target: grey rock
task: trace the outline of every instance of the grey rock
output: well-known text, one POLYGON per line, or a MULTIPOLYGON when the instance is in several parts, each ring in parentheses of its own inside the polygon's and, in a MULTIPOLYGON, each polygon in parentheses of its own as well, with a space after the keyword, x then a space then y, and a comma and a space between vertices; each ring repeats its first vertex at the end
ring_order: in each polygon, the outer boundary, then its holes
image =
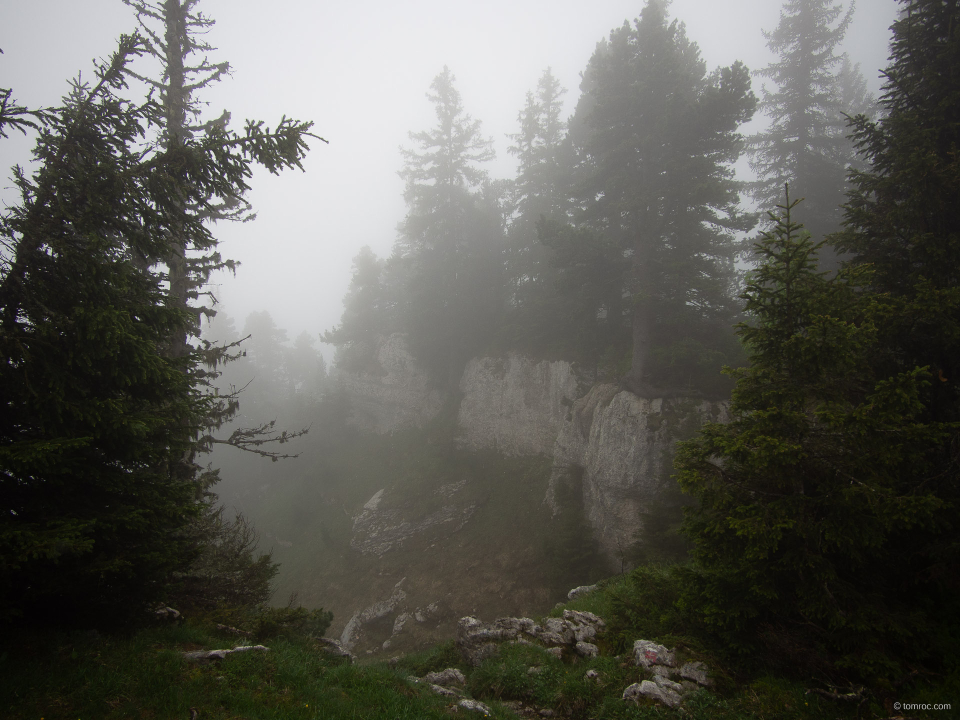
POLYGON ((331 374, 331 380, 342 388, 349 400, 347 422, 359 429, 380 434, 388 434, 405 427, 422 427, 437 415, 446 397, 432 385, 428 372, 417 363, 410 353, 405 337, 399 333, 378 340, 377 359, 381 372, 361 374, 337 372, 331 374))
POLYGON ((634 642, 634 656, 635 664, 642 667, 649 668, 655 665, 664 665, 670 667, 675 666, 675 655, 673 651, 651 641, 641 639, 634 642))
POLYGON ((240 646, 229 649, 221 649, 206 651, 191 651, 182 653, 182 657, 186 660, 203 662, 207 661, 222 660, 232 654, 254 651, 269 651, 269 648, 262 645, 254 645, 252 646, 240 646))
POLYGON ((497 642, 514 639, 518 632, 509 628, 500 628, 493 625, 484 623, 475 617, 469 616, 459 619, 457 630, 456 645, 461 654, 467 662, 474 666, 479 666, 483 660, 496 655, 498 651, 497 642))
POLYGON ((585 673, 584 678, 590 680, 599 680, 599 674, 595 669, 590 669, 585 673))
POLYGON ((546 652, 551 654, 558 659, 562 660, 563 652, 561 647, 549 647, 551 648, 546 648, 546 652))
POLYGON ((584 586, 579 586, 570 590, 567 595, 568 600, 573 600, 595 591, 599 587, 595 583, 594 585, 584 586))
POLYGON ((429 689, 436 694, 443 696, 452 697, 460 697, 459 693, 455 692, 454 690, 435 684, 428 684, 429 689))
POLYGON ((464 709, 481 713, 487 716, 493 715, 489 707, 483 703, 472 699, 463 699, 458 702, 458 706, 464 709))
POLYGON ((680 703, 682 699, 680 695, 671 689, 660 686, 653 681, 645 680, 640 683, 632 685, 625 690, 623 698, 636 700, 640 697, 648 697, 658 701, 669 707, 677 707, 680 703), (629 690, 631 693, 630 698, 627 694, 629 690))
POLYGON ((662 489, 664 476, 669 470, 675 443, 680 438, 680 425, 696 426, 708 421, 724 421, 727 417, 727 403, 683 399, 641 398, 614 385, 598 384, 574 403, 569 418, 562 423, 553 451, 553 470, 545 501, 557 512, 556 490, 567 478, 572 467, 583 468, 582 480, 584 512, 604 553, 613 561, 617 558, 618 548, 628 543, 640 526, 641 512, 662 489))
POLYGON ((462 507, 455 505, 447 505, 427 516, 415 521, 406 520, 401 509, 393 507, 381 507, 385 490, 381 489, 370 498, 359 513, 354 519, 351 548, 365 554, 371 554, 380 557, 391 550, 401 546, 404 541, 416 535, 431 531, 443 530, 445 537, 458 531, 467 523, 476 510, 475 504, 462 507))
POLYGON ((704 663, 697 661, 698 662, 687 663, 682 666, 679 671, 681 677, 694 682, 701 686, 710 687, 713 683, 708 674, 708 668, 704 663))
POLYGON ((653 675, 653 681, 659 688, 668 689, 679 694, 682 692, 682 685, 673 681, 658 673, 653 675))
POLYGON ((317 639, 318 646, 326 653, 335 657, 340 657, 346 659, 351 663, 355 660, 355 656, 338 641, 331 638, 322 637, 317 639))
POLYGON ((578 654, 585 657, 597 657, 599 654, 599 649, 597 645, 587 642, 580 641, 575 644, 575 649, 578 654))
POLYGON ((340 645, 349 651, 353 650, 360 638, 363 626, 366 624, 384 617, 395 611, 396 607, 406 598, 406 594, 401 587, 406 578, 402 578, 395 586, 392 594, 388 599, 375 603, 354 614, 345 626, 340 638, 340 645))
POLYGON ((511 354, 504 358, 476 358, 468 362, 461 379, 460 388, 463 395, 458 416, 460 435, 457 445, 468 450, 494 449, 505 455, 550 455, 561 425, 567 415, 568 407, 577 394, 577 381, 570 364, 566 362, 537 362, 516 354, 511 354))
POLYGON ((455 668, 448 668, 442 671, 427 673, 423 678, 426 682, 447 687, 454 685, 465 685, 466 680, 461 671, 455 668))

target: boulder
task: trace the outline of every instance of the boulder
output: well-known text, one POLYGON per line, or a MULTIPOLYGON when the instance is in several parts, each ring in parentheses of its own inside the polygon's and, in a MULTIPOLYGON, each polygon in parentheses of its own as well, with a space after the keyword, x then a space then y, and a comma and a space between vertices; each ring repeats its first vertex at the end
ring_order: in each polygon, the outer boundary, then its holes
POLYGON ((449 668, 438 672, 430 672, 425 675, 423 679, 427 682, 446 687, 454 685, 458 685, 462 686, 466 684, 466 679, 460 670, 455 668, 449 668))
POLYGON ((579 586, 570 590, 567 595, 568 600, 574 600, 580 597, 595 591, 598 587, 595 583, 594 585, 584 586, 579 586))
POLYGON ((656 665, 661 665, 669 667, 675 667, 675 653, 662 645, 657 644, 651 641, 641 639, 634 642, 634 655, 636 665, 641 666, 648 669, 656 665))
POLYGON ((693 662, 684 664, 679 671, 681 677, 694 682, 703 687, 710 687, 714 682, 709 678, 708 668, 703 662, 693 662))
POLYGON ((642 697, 647 697, 656 700, 669 707, 677 707, 680 703, 682 699, 679 693, 669 688, 661 686, 654 682, 645 680, 640 683, 635 683, 627 687, 622 696, 624 700, 632 700, 636 702, 642 697))
POLYGON ((190 661, 206 662, 225 659, 228 655, 245 652, 256 651, 267 651, 270 649, 262 645, 254 645, 252 646, 239 646, 232 649, 222 649, 206 651, 191 651, 182 653, 183 658, 190 661))
POLYGON ((470 699, 463 699, 458 702, 458 706, 464 709, 480 713, 486 716, 491 716, 492 712, 488 706, 481 702, 470 699))
POLYGON ((575 649, 578 654, 584 657, 597 657, 599 654, 599 649, 597 645, 588 642, 578 641, 575 646, 575 649))

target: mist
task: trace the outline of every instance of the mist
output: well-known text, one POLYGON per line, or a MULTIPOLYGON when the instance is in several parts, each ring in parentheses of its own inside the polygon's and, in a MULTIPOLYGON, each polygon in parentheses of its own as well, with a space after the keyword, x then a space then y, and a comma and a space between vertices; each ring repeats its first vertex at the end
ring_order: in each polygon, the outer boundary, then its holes
MULTIPOLYGON (((366 245, 382 258, 389 255, 405 213, 400 148, 410 146, 408 135, 433 125, 433 110, 425 95, 433 79, 446 64, 454 75, 467 112, 482 123, 482 134, 492 139, 497 158, 488 166, 492 177, 513 178, 517 160, 506 151, 525 97, 548 66, 567 92, 564 101, 568 115, 578 101, 580 77, 598 41, 639 13, 643 3, 605 0, 587 6, 578 2, 496 2, 483 4, 419 0, 402 4, 381 2, 332 6, 281 0, 269 6, 240 0, 204 0, 200 10, 217 22, 206 40, 217 49, 210 60, 230 62, 232 75, 203 95, 212 119, 227 109, 236 128, 248 117, 275 124, 282 115, 315 122, 314 131, 331 144, 314 141, 302 172, 286 172, 277 177, 261 170, 253 177, 249 197, 258 219, 249 224, 219 223, 220 253, 241 263, 236 276, 221 273, 213 288, 224 309, 241 325, 251 312, 267 310, 292 340, 305 331, 314 337, 338 324, 355 254, 366 245)), ((136 28, 132 11, 119 0, 6 2, 0 11, 0 65, 4 84, 25 107, 56 105, 77 73, 92 77, 91 59, 109 56, 119 36, 136 28)), ((674 0, 668 12, 684 23, 710 69, 741 60, 753 71, 773 60, 761 32, 777 25, 779 4, 763 0, 720 3, 674 0)), ((861 0, 842 47, 860 66, 870 89, 877 94, 895 8, 895 0, 861 0)), ((29 165, 32 139, 15 135, 0 145, 0 162, 8 179, 12 164, 29 165)), ((0 201, 9 204, 14 198, 8 180, 0 189, 0 201)), ((754 132, 766 122, 759 112, 745 132, 754 132)), ((742 162, 737 171, 746 180, 750 170, 742 162)), ((332 348, 323 349, 328 362, 333 360, 332 348)), ((754 78, 754 91, 759 94, 761 78, 754 78)))

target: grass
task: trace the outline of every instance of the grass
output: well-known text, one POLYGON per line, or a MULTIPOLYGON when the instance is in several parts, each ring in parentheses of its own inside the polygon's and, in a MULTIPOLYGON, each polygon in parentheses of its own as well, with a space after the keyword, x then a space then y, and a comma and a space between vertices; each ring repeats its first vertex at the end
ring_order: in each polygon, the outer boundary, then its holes
MULTIPOLYGON (((194 707, 202 720, 317 719, 329 720, 479 717, 454 708, 456 703, 406 679, 455 666, 467 676, 467 693, 490 706, 493 718, 514 719, 523 707, 527 717, 547 709, 557 717, 597 720, 830 720, 841 718, 886 718, 894 714, 874 695, 861 705, 832 701, 806 691, 817 682, 750 670, 703 639, 677 625, 680 616, 669 607, 676 574, 672 568, 645 568, 604 582, 599 590, 568 605, 606 618, 609 630, 600 638, 601 656, 560 660, 535 645, 507 644, 476 668, 467 665, 451 640, 389 662, 364 662, 353 665, 327 655, 307 636, 295 632, 266 641, 270 652, 232 655, 220 663, 200 664, 184 661, 181 651, 234 646, 235 640, 200 624, 147 629, 126 637, 101 636, 94 633, 20 633, 6 636, 0 654, 0 716, 14 720, 74 720, 131 718, 185 720, 194 707), (646 676, 631 660, 632 639, 641 637, 676 646, 679 660, 706 660, 717 685, 688 695, 676 711, 647 700, 636 703, 621 700, 623 689, 646 676)), ((901 689, 900 702, 933 703, 955 702, 960 676, 955 668, 945 676, 929 677, 901 689)), ((911 711, 907 717, 950 717, 950 711, 911 711)))

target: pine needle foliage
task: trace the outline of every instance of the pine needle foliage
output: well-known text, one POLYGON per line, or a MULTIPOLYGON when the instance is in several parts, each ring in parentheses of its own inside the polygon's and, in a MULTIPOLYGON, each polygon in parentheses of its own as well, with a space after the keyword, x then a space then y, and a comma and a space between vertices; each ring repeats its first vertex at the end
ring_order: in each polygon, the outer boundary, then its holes
POLYGON ((818 657, 824 668, 871 677, 900 674, 908 663, 937 660, 938 651, 933 631, 944 602, 943 585, 928 573, 935 567, 929 545, 950 531, 951 500, 936 488, 943 470, 939 449, 949 445, 960 425, 929 419, 922 397, 933 379, 929 367, 909 367, 891 375, 875 360, 885 354, 880 327, 891 313, 888 298, 863 291, 873 275, 867 266, 850 267, 831 279, 816 271, 816 253, 823 243, 814 243, 793 217, 797 202, 786 199, 772 228, 755 247, 762 263, 750 277, 743 297, 753 321, 739 325, 739 334, 750 353, 750 367, 731 372, 737 380, 729 424, 707 426, 699 438, 680 444, 676 464, 680 485, 701 503, 686 514, 685 531, 694 543, 695 566, 683 602, 696 616, 734 646, 777 648, 800 666, 806 655, 818 657))

